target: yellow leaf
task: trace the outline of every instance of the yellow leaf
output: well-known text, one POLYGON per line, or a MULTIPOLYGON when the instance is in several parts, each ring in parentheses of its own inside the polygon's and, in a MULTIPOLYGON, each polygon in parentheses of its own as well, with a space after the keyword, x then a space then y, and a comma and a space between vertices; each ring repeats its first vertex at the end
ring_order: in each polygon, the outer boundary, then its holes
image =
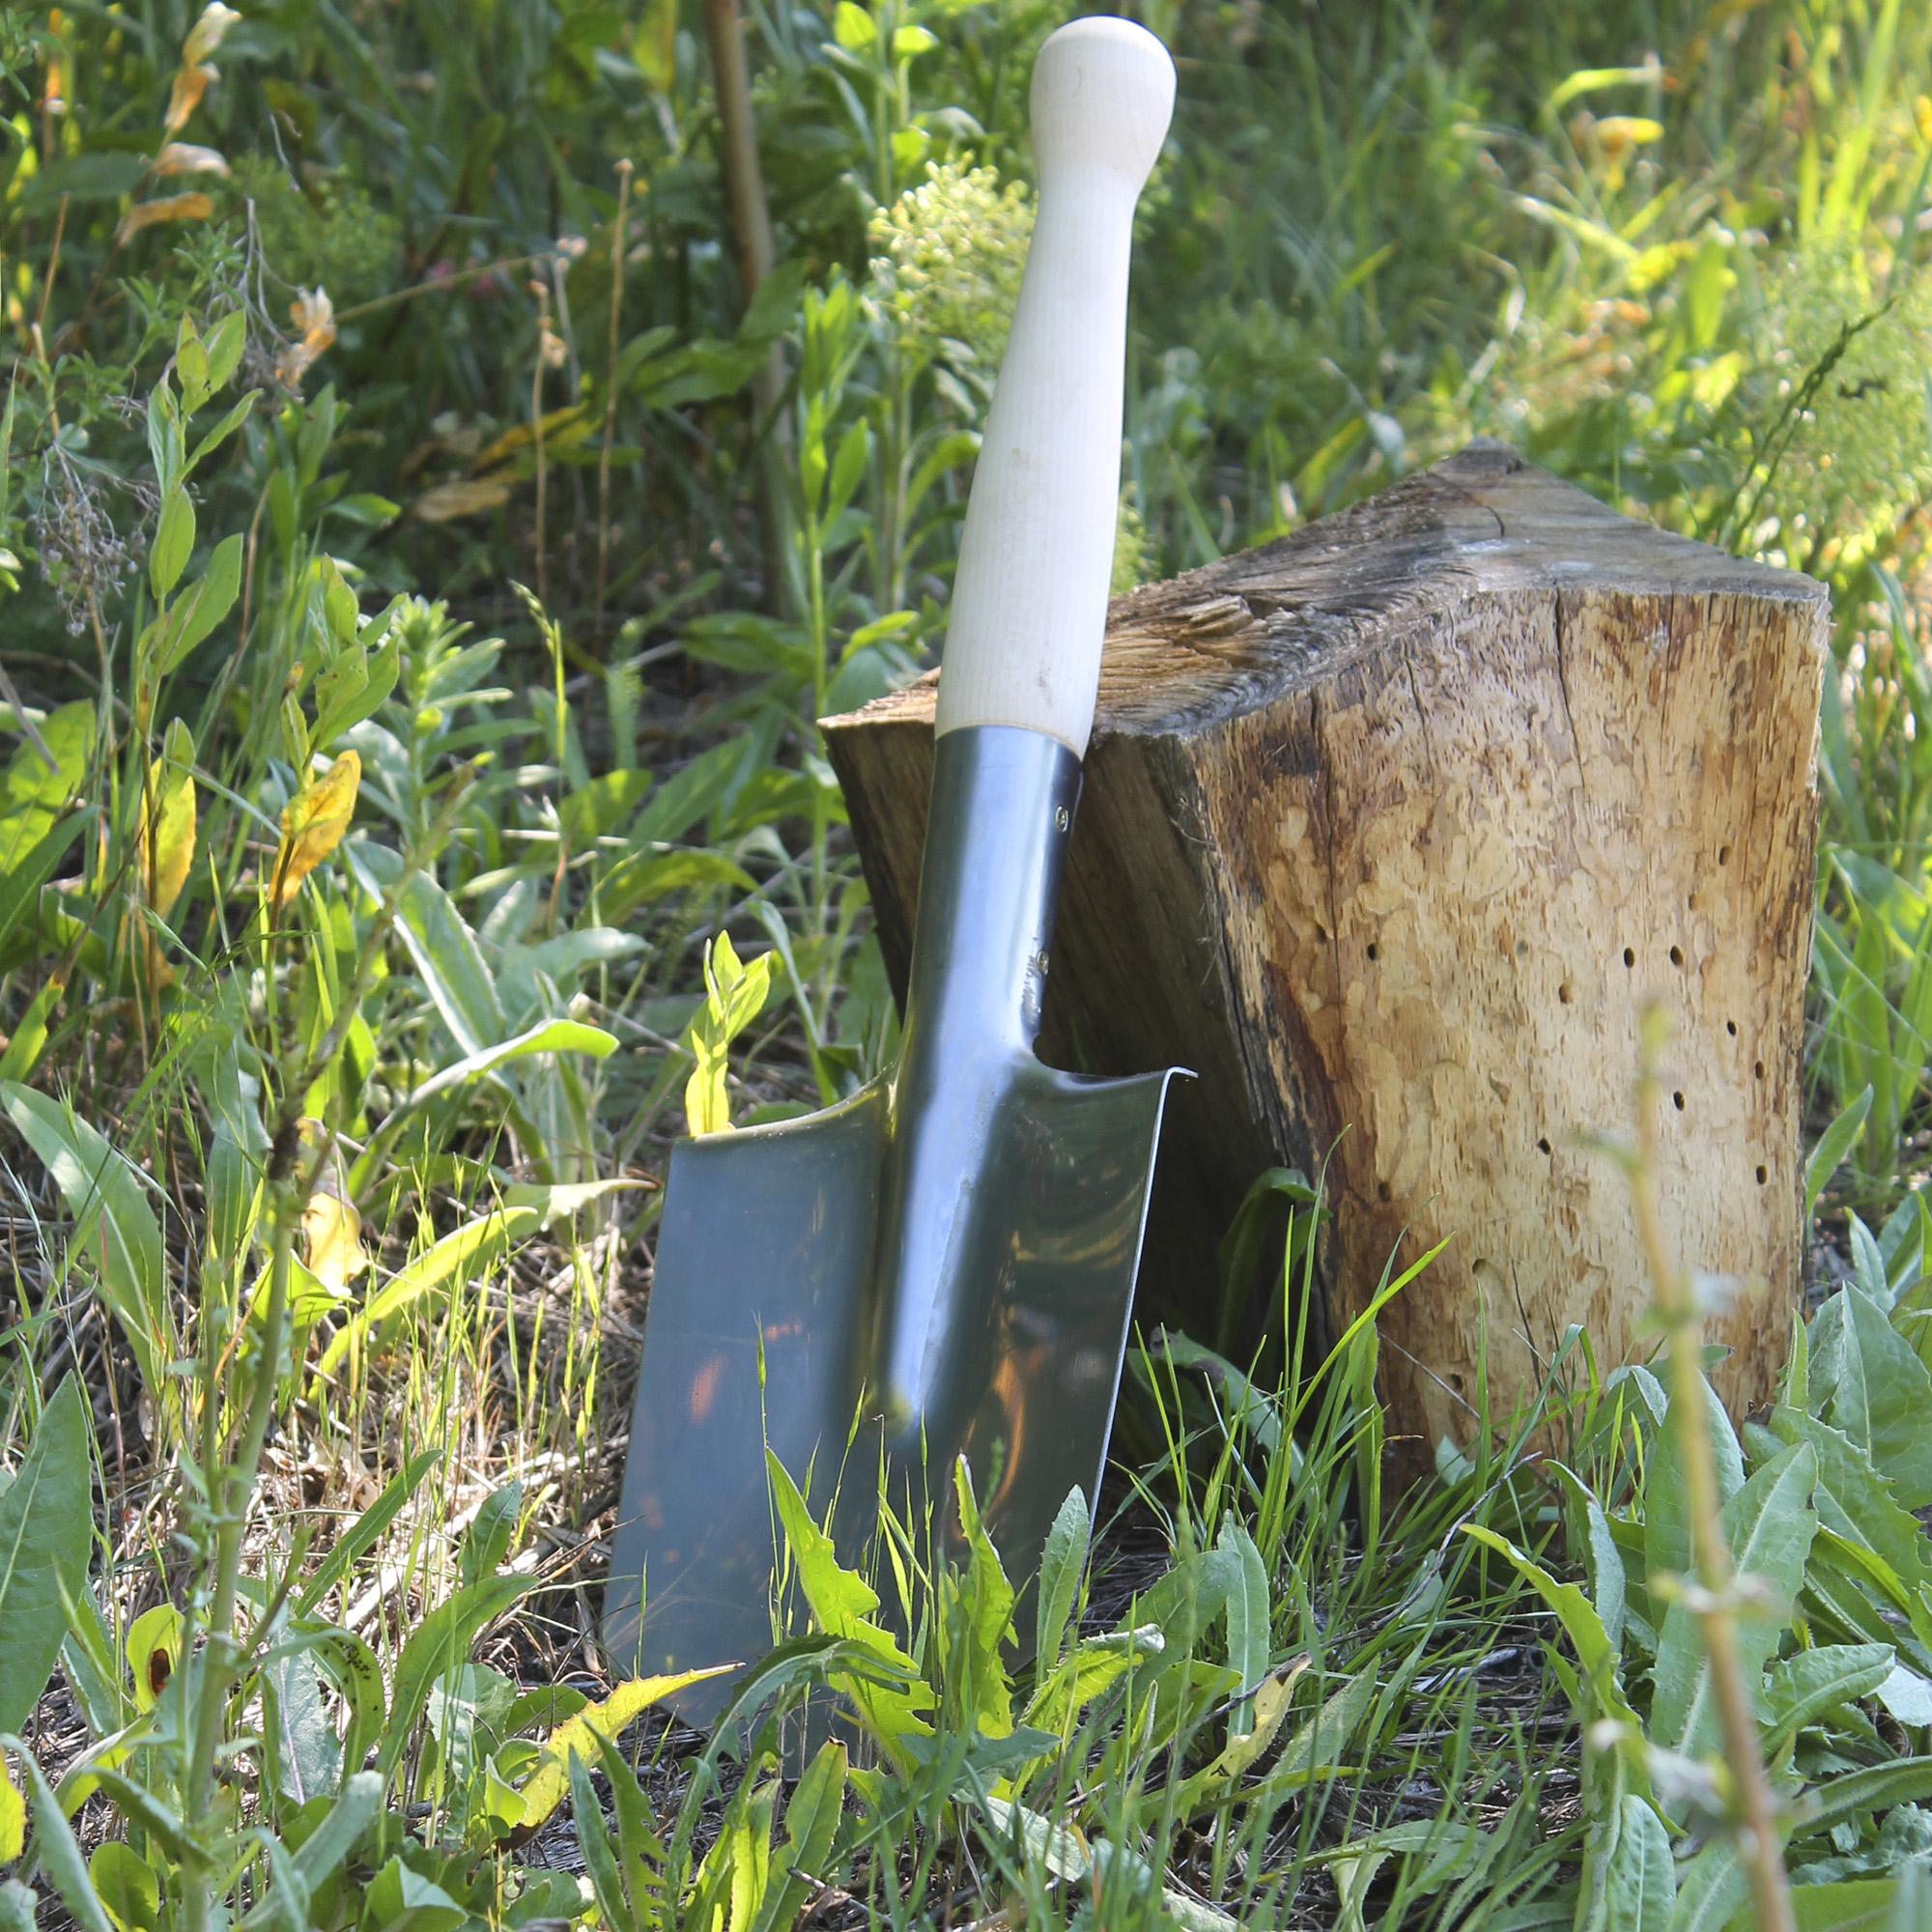
POLYGON ((420 521, 441 523, 497 509, 509 500, 512 486, 504 479, 488 478, 457 481, 437 485, 419 495, 410 505, 410 515, 420 521))
POLYGON ((345 1296, 350 1280, 365 1271, 372 1263, 361 1242, 359 1214, 352 1203, 320 1189, 311 1195, 302 1215, 307 1268, 337 1297, 345 1296))
POLYGON ((129 1626, 124 1646, 137 1708, 144 1713, 153 1709, 181 1660, 184 1621, 182 1613, 171 1604, 163 1604, 147 1610, 129 1626))
POLYGON ((646 1710, 688 1686, 719 1676, 740 1667, 732 1662, 696 1670, 625 1681, 602 1701, 587 1706, 547 1737, 536 1769, 522 1792, 524 1804, 523 1826, 526 1831, 544 1823, 568 1792, 568 1762, 573 1754, 588 1766, 596 1765, 594 1737, 611 1740, 646 1710))
POLYGON ((300 332, 299 339, 284 347, 277 358, 276 373, 285 387, 294 390, 314 361, 334 342, 336 333, 331 299, 324 288, 299 291, 290 309, 291 318, 300 332))
POLYGON ((171 90, 170 101, 164 121, 164 131, 171 136, 185 125, 204 97, 210 84, 218 77, 217 71, 210 64, 185 64, 176 73, 171 90))
POLYGON ((209 147, 170 141, 160 151, 151 165, 151 172, 158 176, 171 176, 192 174, 214 174, 226 179, 232 173, 230 165, 219 152, 209 147))
POLYGON ((207 219, 213 213, 213 204, 210 196, 198 191, 190 191, 136 204, 123 218, 116 233, 116 245, 125 244, 132 236, 151 226, 162 223, 207 219))
POLYGON ((543 414, 537 423, 522 422, 499 434, 475 459, 478 470, 490 470, 534 443, 540 427, 546 446, 553 452, 582 440, 589 434, 594 420, 587 409, 581 405, 568 405, 543 414))
POLYGON ((216 0, 210 0, 185 41, 182 57, 184 66, 196 65, 207 60, 217 50, 229 28, 242 17, 240 13, 216 0))
POLYGON ((14 1783, 4 1753, 0 1753, 0 1865, 10 1864, 20 1858, 24 1849, 25 1827, 25 1805, 23 1796, 14 1783))
POLYGON ((197 827, 197 800, 192 775, 186 764, 192 756, 192 743, 182 726, 170 724, 167 754, 151 765, 148 806, 138 843, 143 881, 152 910, 164 920, 172 910, 185 883, 193 856, 197 827))
POLYGON ((307 786, 282 810, 281 835, 273 872, 272 904, 277 914, 299 883, 336 849, 351 824, 359 781, 360 763, 356 753, 348 750, 338 756, 320 780, 307 786))

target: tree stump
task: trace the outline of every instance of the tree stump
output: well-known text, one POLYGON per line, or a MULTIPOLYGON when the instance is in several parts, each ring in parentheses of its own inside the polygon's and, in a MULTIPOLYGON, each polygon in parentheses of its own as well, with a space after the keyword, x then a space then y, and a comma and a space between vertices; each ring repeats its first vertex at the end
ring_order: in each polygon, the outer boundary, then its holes
MULTIPOLYGON (((1052 973, 1043 1057, 1104 1074, 1190 1065, 1163 1137, 1142 1307, 1197 1328, 1214 1293, 1216 1244, 1248 1185, 1270 1163, 1327 1173, 1320 1315, 1338 1333, 1396 1266, 1446 1240, 1434 1264, 1381 1314, 1381 1395, 1410 1467, 1444 1439, 1468 1442, 1483 1390, 1498 1422, 1536 1389, 1569 1327, 1581 1324, 1604 1369, 1655 1346, 1639 1324, 1652 1297, 1624 1175, 1591 1142, 1631 1132, 1639 1010, 1656 998, 1673 1020, 1659 1176, 1667 1233, 1685 1265, 1745 1284, 1706 1333, 1732 1350, 1716 1380, 1736 1408, 1766 1398, 1780 1365, 1802 1270, 1801 1037, 1812 909, 1816 725, 1828 623, 1824 587, 1628 521, 1496 444, 1481 443, 1379 497, 1264 548, 1115 600, 1052 973)), ((825 724, 869 884, 888 967, 903 989, 930 762, 931 679, 825 724)))

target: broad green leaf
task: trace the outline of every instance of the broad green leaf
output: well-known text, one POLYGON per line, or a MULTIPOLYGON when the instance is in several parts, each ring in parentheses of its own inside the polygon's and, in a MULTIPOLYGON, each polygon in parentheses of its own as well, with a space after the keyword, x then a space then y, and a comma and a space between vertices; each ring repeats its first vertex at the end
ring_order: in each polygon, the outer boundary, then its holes
POLYGON ((813 1757, 788 1799, 784 1816, 785 1841, 774 1855, 767 1890, 748 1932, 780 1932, 794 1925, 818 1881, 813 1875, 825 1872, 839 1822, 847 1773, 847 1752, 843 1744, 829 1740, 813 1757))
POLYGON ((171 1603, 162 1603, 140 1614, 128 1628, 124 1645, 126 1662, 137 1709, 144 1712, 153 1710, 181 1660, 185 1624, 181 1611, 171 1603))
MULTIPOLYGON (((77 809, 62 814, 33 845, 15 854, 8 869, 0 870, 0 947, 39 901, 39 895, 88 822, 88 814, 77 809)), ((9 843, 9 828, 0 823, 0 847, 9 843)), ((15 1026, 14 1038, 18 1042, 27 1025, 24 1019, 15 1026)))
MULTIPOLYGON (((1818 1521, 1811 1500, 1817 1475, 1817 1456, 1807 1443, 1788 1449, 1757 1470, 1723 1509, 1722 1525, 1737 1578, 1757 1590, 1758 1602, 1736 1619, 1736 1645, 1745 1683, 1755 1702, 1762 1702, 1762 1672, 1789 1622, 1818 1521)), ((1660 1636, 1650 1734, 1662 1746, 1697 1757, 1716 1747, 1719 1726, 1710 1663, 1699 1621, 1682 1601, 1670 1605, 1660 1636)))
POLYGON ((118 1932, 148 1932, 159 1923, 160 1885, 156 1872, 125 1841, 109 1840, 98 1846, 88 1859, 89 1878, 118 1932))
MULTIPOLYGON (((1254 1690, 1266 1678, 1272 1657, 1270 1596, 1265 1564, 1249 1532, 1230 1514, 1224 1520, 1217 1543, 1235 1561, 1237 1581, 1229 1593, 1227 1608, 1229 1666, 1236 1673, 1243 1694, 1254 1690)), ((1244 1701, 1231 1717, 1231 1736, 1246 1734, 1251 1725, 1252 1718, 1244 1701)))
POLYGON ((167 675, 222 622, 240 593, 244 540, 239 532, 222 540, 211 556, 207 570, 195 584, 176 598, 164 615, 156 619, 142 635, 141 647, 149 659, 150 675, 156 680, 167 675))
POLYGON ((426 874, 412 876, 401 897, 396 929, 440 1018, 465 1055, 481 1053, 506 1037, 509 1028, 476 937, 442 889, 426 874))
MULTIPOLYGON (((1790 1894, 1796 1932, 1889 1932, 1893 1906, 1900 1888, 1896 1878, 1886 1878, 1793 1885, 1790 1894)), ((1724 1932, 1757 1932, 1760 1922, 1753 1908, 1734 1914, 1724 1932)))
POLYGON ((368 1922, 385 1932, 457 1932, 471 1917, 466 1908, 440 1887, 415 1871, 399 1855, 391 1858, 368 1886, 365 1909, 368 1922))
POLYGON ((560 1017, 545 1020, 514 1037, 482 1048, 440 1069, 410 1094, 403 1104, 413 1107, 494 1071, 498 1066, 534 1054, 553 1053, 582 1054, 599 1060, 608 1058, 618 1046, 615 1036, 601 1028, 560 1017))
POLYGON ((551 1817, 569 1788, 568 1765, 573 1755, 587 1766, 596 1760, 596 1737, 612 1741, 639 1716, 687 1687, 723 1675, 739 1666, 735 1662, 684 1672, 627 1680, 601 1701, 587 1705, 545 1739, 537 1767, 523 1790, 525 1828, 533 1828, 551 1817))
POLYGON ((425 1707, 432 1685, 448 1670, 466 1661, 477 1635, 536 1583, 534 1576, 492 1577, 459 1589, 425 1616, 407 1640, 399 1658, 377 1766, 385 1778, 393 1774, 410 1743, 415 1722, 425 1707))
POLYGON ((911 1661, 887 1630, 873 1620, 880 1599, 862 1577, 838 1564, 831 1538, 814 1521, 802 1494, 776 1456, 767 1449, 766 1462, 773 1498, 800 1586, 820 1631, 860 1646, 905 1683, 883 1685, 852 1672, 831 1672, 832 1680, 850 1695, 875 1737, 891 1755, 898 1756, 904 1738, 930 1736, 930 1727, 919 1714, 932 1704, 931 1689, 917 1677, 911 1661))
POLYGON ((1817 1457, 1818 1476, 1813 1501, 1823 1527, 1879 1557, 1907 1589, 1932 1587, 1932 1547, 1916 1519, 1899 1505, 1891 1488, 1873 1466, 1870 1457, 1841 1432, 1808 1414, 1781 1406, 1772 1412, 1769 1435, 1784 1444, 1808 1443, 1817 1457))
POLYGON ((177 583, 192 551, 196 526, 192 502, 185 489, 178 482, 163 499, 149 559, 151 586, 157 604, 163 604, 177 583))
POLYGON ((1884 1307, 1857 1286, 1847 1286, 1832 1296, 1812 1320, 1809 1329, 1809 1401, 1812 1410, 1868 1453, 1878 1472, 1889 1482, 1901 1506, 1914 1511, 1932 1502, 1932 1375, 1892 1324, 1884 1307))
POLYGON ((1776 1662, 1770 1671, 1764 1705, 1768 1748, 1775 1751, 1787 1738, 1843 1705, 1872 1693, 1889 1675, 1895 1663, 1895 1652, 1885 1644, 1833 1644, 1805 1649, 1776 1662))
POLYGON ((1005 1737, 1012 1731, 1011 1690, 1002 1648, 1013 1636, 1012 1616, 1015 1595, 979 1512, 967 1461, 963 1453, 954 1463, 954 1485, 959 1518, 968 1551, 968 1568, 960 1583, 967 1654, 965 1669, 971 1701, 969 1714, 980 1735, 989 1738, 1005 1737))
POLYGON ((71 1250, 88 1258, 103 1297, 128 1335, 152 1396, 159 1403, 165 1394, 164 1373, 175 1352, 160 1230, 137 1174, 95 1128, 59 1102, 16 1083, 0 1084, 0 1104, 52 1175, 75 1222, 71 1250))
POLYGON ((1668 1923, 1668 1932, 1723 1932, 1739 1906, 1748 1898, 1748 1881, 1730 1834, 1721 1834, 1700 1850, 1680 1874, 1677 1901, 1668 1923))
POLYGON ((6 881, 28 854, 52 831, 57 820, 79 794, 87 775, 95 739, 96 712, 92 703, 76 701, 58 708, 38 724, 37 739, 22 732, 0 779, 0 881, 6 881))
POLYGON ((1801 1801, 1795 1832, 1801 1836, 1812 1834, 1843 1819, 1891 1809, 1894 1805, 1921 1803, 1932 1798, 1932 1754, 1894 1759, 1830 1778, 1801 1801))
POLYGON ((0 1730, 16 1730, 31 1715, 54 1669, 67 1626, 60 1585, 78 1590, 85 1577, 92 1533, 91 1477, 86 1420, 78 1379, 69 1375, 44 1407, 30 1449, 0 1496, 0 1730))
POLYGON ((58 1800, 30 1750, 16 1735, 0 1732, 0 1747, 14 1751, 23 1767, 33 1827, 30 1852, 35 1853, 73 1921, 85 1932, 116 1932, 93 1887, 81 1850, 58 1800))
POLYGON ((10 1865, 19 1859, 24 1849, 26 1817, 24 1798, 14 1781, 4 1753, 0 1753, 0 1865, 10 1865))
MULTIPOLYGON (((1688 1502, 1678 1433, 1684 1423, 1676 1400, 1672 1400, 1646 1467, 1643 1492, 1645 1573, 1649 1587, 1664 1575, 1687 1575, 1693 1564, 1688 1502)), ((1744 1459, 1737 1435, 1719 1399, 1707 1380, 1700 1380, 1720 1505, 1727 1503, 1745 1484, 1744 1459)))
POLYGON ((1035 1655, 1037 1672, 1043 1677, 1058 1661, 1063 1639, 1078 1593, 1091 1533, 1090 1516, 1084 1491, 1076 1484, 1063 1502, 1045 1540, 1037 1586, 1035 1655))
POLYGON ((1810 1215, 1824 1187, 1844 1161, 1863 1128, 1872 1106, 1873 1091, 1869 1084, 1831 1122, 1805 1162, 1804 1191, 1805 1215, 1810 1215))
POLYGON ((1616 1836, 1605 1874, 1611 1924, 1620 1932, 1665 1932, 1676 1901, 1676 1881, 1668 1833, 1654 1808, 1639 1797, 1628 1793, 1618 1801, 1616 1836))

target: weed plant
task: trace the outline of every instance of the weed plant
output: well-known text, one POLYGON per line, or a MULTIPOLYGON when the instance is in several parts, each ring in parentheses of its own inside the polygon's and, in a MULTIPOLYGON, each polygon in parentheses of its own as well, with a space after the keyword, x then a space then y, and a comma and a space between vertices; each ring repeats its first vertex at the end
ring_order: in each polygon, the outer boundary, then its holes
MULTIPOLYGON (((1102 1516, 1070 1495, 1038 1578, 1008 1577, 957 1485, 969 1561, 950 1571, 887 1512, 866 1575, 843 1572, 781 1468, 770 1472, 786 1559, 773 1645, 708 1743, 665 1719, 666 1683, 612 1678, 590 1640, 668 1138, 836 1100, 890 1055, 892 1008, 813 721, 913 675, 937 642, 968 471, 1028 226, 1023 82, 1056 0, 743 6, 777 266, 749 291, 728 239, 715 88, 697 24, 672 4, 202 9, 165 5, 0 12, 0 1174, 11 1292, 0 1361, 0 1921, 105 1928, 873 1925, 1885 1928, 1932 1925, 1932 1310, 1922 1178, 1932 997, 1925 569, 1932 17, 1899 0, 1599 6, 1137 7, 1181 56, 1180 111, 1141 228, 1120 571, 1154 575, 1280 532, 1485 431, 1666 526, 1830 579, 1837 623, 1820 744, 1826 812, 1810 1051, 1815 1287, 1775 1407, 1738 1431, 1708 1395, 1693 1331, 1704 1257, 1656 1258, 1663 1358, 1610 1369, 1574 1333, 1528 1413, 1483 1416, 1414 1494, 1384 1493, 1376 1312, 1428 1286, 1427 1258, 1394 1264, 1369 1315, 1319 1352, 1307 1333, 1320 1186, 1264 1176, 1229 1244, 1235 1274, 1290 1210, 1267 1381, 1214 1330, 1141 1337, 1102 1516), (832 1694, 851 1717, 805 1758, 799 1714, 832 1694)), ((1618 1152, 1638 1204, 1656 1180, 1641 1132, 1618 1152)))

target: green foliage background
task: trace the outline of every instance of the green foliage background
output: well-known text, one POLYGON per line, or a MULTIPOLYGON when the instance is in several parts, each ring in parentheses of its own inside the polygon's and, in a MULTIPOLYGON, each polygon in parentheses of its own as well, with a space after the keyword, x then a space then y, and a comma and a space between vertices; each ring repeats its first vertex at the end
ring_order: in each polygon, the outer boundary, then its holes
POLYGON ((1031 223, 1023 99, 1033 50, 1068 10, 1036 0, 744 1, 753 122, 775 259, 754 289, 740 257, 704 8, 670 0, 267 0, 251 5, 0 9, 0 1114, 10 1303, 0 1336, 1 1921, 139 1927, 894 1924, 1714 1927, 1750 1922, 1736 1754, 1719 1747, 1711 1614, 1730 1620, 1804 1926, 1932 1923, 1932 1506, 1924 1074, 1932 1034, 1926 494, 1932 487, 1932 13, 1889 0, 1610 0, 1594 7, 1140 0, 1181 70, 1176 126, 1140 216, 1117 582, 1157 577, 1296 527, 1486 433, 1664 526, 1830 580, 1835 611, 1809 1065, 1819 1292, 1775 1410, 1739 1432, 1698 1394, 1691 1278, 1658 1271, 1672 1365, 1607 1371, 1573 1334, 1532 1416, 1490 1415, 1416 1496, 1383 1498, 1373 1318, 1317 1359, 1303 1330, 1321 1200, 1301 1176, 1262 1176, 1227 1253, 1245 1279, 1264 1230, 1292 1220, 1266 1383, 1182 1336, 1149 1337, 1136 1357, 1123 1512, 1097 1525, 1070 1499, 1033 1596, 979 1536, 966 1573, 930 1573, 912 1528, 884 1521, 873 1581, 840 1569, 782 1470, 773 1473, 792 1579, 732 1739, 640 1727, 668 1687, 612 1681, 589 1641, 666 1145, 683 1123, 775 1118, 846 1094, 891 1054, 895 1022, 815 719, 908 678, 937 653, 965 488, 1031 223), (864 1713, 851 1740, 802 1761, 782 1732, 827 1685, 864 1713), (1687 1451, 1707 1434, 1715 1494, 1702 1517, 1687 1451))

